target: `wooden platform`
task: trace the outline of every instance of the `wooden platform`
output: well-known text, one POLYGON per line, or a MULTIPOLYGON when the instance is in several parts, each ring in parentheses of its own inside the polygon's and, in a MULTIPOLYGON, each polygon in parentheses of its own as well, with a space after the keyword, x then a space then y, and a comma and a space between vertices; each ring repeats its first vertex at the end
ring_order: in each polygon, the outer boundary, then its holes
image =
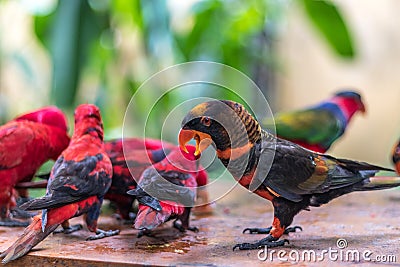
MULTIPOLYGON (((210 216, 192 216, 192 225, 199 227, 200 232, 194 233, 190 232, 183 234, 172 228, 170 222, 154 232, 155 237, 136 238, 137 231, 126 225, 121 225, 112 217, 101 217, 99 227, 103 229, 121 229, 121 235, 94 241, 84 241, 91 233, 85 230, 68 235, 51 235, 26 256, 7 265, 10 266, 125 266, 148 265, 241 266, 267 265, 273 263, 284 265, 294 262, 289 256, 301 255, 305 250, 314 250, 318 257, 324 250, 335 249, 339 250, 336 243, 339 238, 347 240, 347 247, 342 252, 350 250, 371 251, 370 258, 375 260, 377 256, 394 256, 396 261, 395 265, 400 266, 400 190, 396 189, 369 193, 354 193, 340 198, 320 208, 313 208, 309 211, 304 211, 295 218, 295 225, 303 226, 303 231, 289 234, 286 238, 290 240, 290 244, 276 250, 285 250, 287 262, 274 258, 265 262, 258 259, 258 251, 232 251, 232 247, 238 242, 250 242, 261 239, 263 235, 241 234, 244 227, 265 227, 270 225, 272 220, 272 208, 270 203, 248 192, 240 187, 236 187, 233 191, 214 205, 215 213, 210 216)), ((23 228, 8 228, 0 227, 0 251, 6 249, 21 232, 23 228)), ((332 265, 355 264, 345 258, 331 259, 325 254, 324 265, 332 265)), ((321 262, 314 263, 308 259, 298 260, 301 265, 321 265, 321 262)), ((377 262, 370 262, 360 259, 364 264, 377 266, 377 262)), ((74 218, 73 223, 82 223, 82 218, 74 218)))

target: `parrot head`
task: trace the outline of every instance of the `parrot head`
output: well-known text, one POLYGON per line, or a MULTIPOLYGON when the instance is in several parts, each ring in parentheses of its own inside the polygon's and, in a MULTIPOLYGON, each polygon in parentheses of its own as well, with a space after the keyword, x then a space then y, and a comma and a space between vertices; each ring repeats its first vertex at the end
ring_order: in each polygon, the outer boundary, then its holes
POLYGON ((67 121, 66 117, 62 111, 56 107, 52 106, 47 106, 49 107, 44 107, 39 109, 22 115, 15 118, 15 121, 20 121, 24 120, 36 122, 40 123, 59 128, 65 131, 67 131, 68 130, 67 121))
POLYGON ((178 137, 180 146, 182 150, 187 151, 186 143, 193 139, 196 141, 196 147, 194 155, 198 156, 210 145, 214 143, 218 153, 227 151, 234 152, 240 152, 246 150, 261 138, 261 129, 258 123, 248 111, 241 104, 227 100, 213 100, 198 105, 191 110, 184 118, 182 122, 182 127, 178 137))
POLYGON ((75 110, 74 116, 75 120, 75 126, 74 135, 79 136, 86 134, 92 135, 97 137, 103 140, 104 133, 103 132, 103 125, 101 116, 100 111, 98 107, 92 104, 80 104, 75 110))
POLYGON ((337 104, 345 113, 347 115, 347 119, 352 118, 350 117, 358 111, 359 111, 364 114, 366 113, 366 109, 360 94, 354 91, 340 91, 335 94, 331 100, 331 102, 333 102, 337 104))

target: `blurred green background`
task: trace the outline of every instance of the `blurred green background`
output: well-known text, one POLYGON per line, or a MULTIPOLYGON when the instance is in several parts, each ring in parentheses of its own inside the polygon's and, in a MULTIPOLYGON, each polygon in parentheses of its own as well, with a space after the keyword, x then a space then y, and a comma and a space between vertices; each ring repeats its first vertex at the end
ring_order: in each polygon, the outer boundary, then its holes
MULTIPOLYGON (((168 0, 34 0, 0 0, 0 122, 2 123, 23 112, 46 105, 52 104, 60 107, 68 114, 71 128, 73 110, 79 103, 95 103, 102 109, 106 138, 121 137, 123 116, 131 97, 143 82, 155 73, 175 64, 196 60, 208 60, 226 64, 239 70, 250 77, 260 88, 275 111, 304 107, 321 101, 342 86, 354 86, 360 89, 372 114, 378 114, 367 120, 357 118, 346 137, 332 150, 333 154, 366 160, 389 165, 388 152, 400 130, 399 126, 386 127, 382 138, 382 115, 375 110, 391 106, 381 107, 382 100, 400 95, 395 89, 382 90, 376 86, 385 83, 379 77, 380 57, 389 50, 385 43, 400 43, 400 38, 393 34, 397 21, 390 15, 398 4, 394 1, 383 1, 379 4, 370 0, 358 7, 358 1, 268 0, 168 0), (377 147, 370 149, 364 145, 372 139, 379 141, 377 147)), ((148 126, 148 136, 160 138, 160 124, 165 113, 181 102, 179 94, 172 97, 167 94, 159 103, 148 126)), ((149 99, 143 97, 135 107, 132 119, 140 125, 146 118, 143 109, 149 99)), ((229 92, 220 91, 215 95, 220 98, 232 98, 229 92)), ((134 136, 140 134, 138 129, 133 129, 127 134, 134 136)), ((166 136, 168 140, 176 142, 172 136, 166 136)))

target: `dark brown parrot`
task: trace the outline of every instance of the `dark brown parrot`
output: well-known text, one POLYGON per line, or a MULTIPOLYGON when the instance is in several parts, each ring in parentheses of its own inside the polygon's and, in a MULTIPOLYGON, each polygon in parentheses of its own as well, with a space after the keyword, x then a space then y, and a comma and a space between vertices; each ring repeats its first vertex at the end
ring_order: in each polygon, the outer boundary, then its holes
POLYGON ((279 240, 284 233, 295 230, 295 228, 288 228, 291 224, 295 215, 302 210, 307 210, 310 206, 317 207, 328 202, 337 197, 355 191, 366 191, 390 188, 400 186, 400 177, 382 177, 379 172, 383 170, 388 171, 392 170, 362 162, 336 158, 329 155, 317 153, 306 149, 294 143, 279 138, 261 129, 258 122, 253 117, 241 104, 226 100, 216 100, 200 104, 192 109, 185 117, 182 122, 182 128, 179 135, 179 142, 183 150, 188 141, 194 138, 197 144, 196 156, 198 155, 212 143, 214 143, 218 157, 232 175, 241 185, 273 203, 274 211, 274 218, 271 228, 247 228, 242 232, 259 233, 266 233, 266 237, 255 243, 244 243, 235 245, 234 249, 244 250, 281 246, 288 240, 279 240))

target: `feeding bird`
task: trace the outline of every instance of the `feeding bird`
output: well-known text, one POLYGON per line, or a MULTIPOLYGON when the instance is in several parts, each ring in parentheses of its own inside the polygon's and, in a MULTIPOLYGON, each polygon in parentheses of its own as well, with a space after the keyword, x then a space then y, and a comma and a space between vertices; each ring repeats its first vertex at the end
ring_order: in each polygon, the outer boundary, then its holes
POLYGON ((178 148, 172 151, 166 158, 150 167, 145 170, 140 178, 137 188, 129 191, 128 194, 135 196, 139 202, 139 208, 134 225, 136 229, 141 230, 138 235, 139 237, 145 234, 147 235, 158 226, 171 219, 175 219, 173 226, 183 232, 186 230, 198 231, 198 228, 189 226, 189 219, 191 208, 195 205, 198 171, 198 167, 195 161, 196 157, 194 156, 195 148, 192 146, 187 146, 187 152, 180 151, 178 148))

